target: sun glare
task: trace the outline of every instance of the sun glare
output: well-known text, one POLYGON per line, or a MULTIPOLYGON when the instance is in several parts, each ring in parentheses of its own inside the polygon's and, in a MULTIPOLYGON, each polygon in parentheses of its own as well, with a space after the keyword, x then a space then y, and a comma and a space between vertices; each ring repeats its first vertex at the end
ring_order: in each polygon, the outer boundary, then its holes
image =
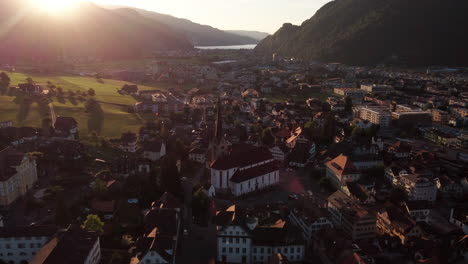
POLYGON ((68 9, 73 8, 73 5, 77 3, 83 1, 81 0, 31 0, 33 5, 39 9, 43 11, 49 12, 52 13, 57 13, 68 10, 68 9))

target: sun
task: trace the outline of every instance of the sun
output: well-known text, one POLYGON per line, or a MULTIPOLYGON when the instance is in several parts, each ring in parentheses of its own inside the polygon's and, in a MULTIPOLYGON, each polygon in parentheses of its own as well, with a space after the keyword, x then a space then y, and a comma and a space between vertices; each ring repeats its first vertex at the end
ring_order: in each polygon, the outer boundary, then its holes
POLYGON ((79 2, 82 2, 82 0, 30 0, 33 5, 37 8, 42 11, 45 11, 51 13, 57 13, 68 10, 73 8, 73 6, 79 2))

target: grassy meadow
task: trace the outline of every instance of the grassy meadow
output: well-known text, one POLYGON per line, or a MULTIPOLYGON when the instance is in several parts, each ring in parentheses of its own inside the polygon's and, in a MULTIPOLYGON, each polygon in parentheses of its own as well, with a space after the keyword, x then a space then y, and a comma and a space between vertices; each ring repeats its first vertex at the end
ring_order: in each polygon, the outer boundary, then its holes
MULTIPOLYGON (((103 83, 99 82, 94 78, 86 77, 59 75, 39 75, 7 72, 11 80, 11 86, 15 86, 21 83, 25 83, 27 78, 30 77, 38 84, 42 84, 47 85, 48 81, 57 87, 62 87, 65 95, 62 97, 53 97, 52 101, 55 111, 58 116, 71 116, 75 118, 79 124, 80 134, 85 135, 92 131, 96 131, 101 135, 107 137, 119 137, 123 132, 130 131, 137 131, 149 116, 143 117, 137 114, 128 113, 126 105, 133 105, 137 100, 130 95, 120 95, 117 91, 125 84, 132 84, 128 82, 115 80, 103 79, 103 83), (94 114, 86 113, 84 107, 87 97, 80 101, 77 97, 69 97, 68 90, 86 92, 91 88, 95 89, 96 94, 93 98, 102 103, 98 103, 102 111, 98 114, 94 114)), ((48 115, 39 109, 39 105, 35 102, 26 107, 20 104, 21 99, 16 96, 8 96, 4 95, 0 97, 0 121, 11 120, 17 126, 26 126, 41 127, 42 119, 48 115)), ((140 90, 157 89, 163 90, 165 88, 138 85, 140 90)))

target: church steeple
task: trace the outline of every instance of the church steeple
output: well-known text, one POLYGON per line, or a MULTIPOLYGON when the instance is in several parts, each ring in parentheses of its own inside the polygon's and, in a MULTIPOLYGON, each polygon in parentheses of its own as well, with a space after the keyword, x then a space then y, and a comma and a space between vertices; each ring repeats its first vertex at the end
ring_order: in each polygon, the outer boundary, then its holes
POLYGON ((218 141, 219 140, 223 137, 223 132, 222 123, 223 125, 222 114, 221 103, 220 98, 218 98, 217 107, 217 114, 215 128, 215 137, 218 141))

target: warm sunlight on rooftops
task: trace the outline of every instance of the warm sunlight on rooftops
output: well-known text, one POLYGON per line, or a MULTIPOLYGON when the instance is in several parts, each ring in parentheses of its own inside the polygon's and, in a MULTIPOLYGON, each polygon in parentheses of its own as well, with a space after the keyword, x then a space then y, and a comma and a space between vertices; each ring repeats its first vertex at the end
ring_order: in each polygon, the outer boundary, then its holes
POLYGON ((49 13, 55 14, 59 14, 65 11, 67 11, 74 8, 74 5, 80 2, 84 2, 81 0, 30 0, 32 5, 36 7, 40 10, 45 11, 49 13))

